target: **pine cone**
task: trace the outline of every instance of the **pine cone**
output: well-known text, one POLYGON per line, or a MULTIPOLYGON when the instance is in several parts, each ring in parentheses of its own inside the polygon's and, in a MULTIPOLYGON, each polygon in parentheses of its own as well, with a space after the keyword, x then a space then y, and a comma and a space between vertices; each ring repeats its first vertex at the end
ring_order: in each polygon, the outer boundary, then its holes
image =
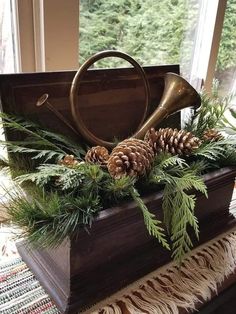
POLYGON ((192 152, 199 147, 201 143, 200 139, 196 137, 190 132, 170 128, 160 129, 157 131, 152 127, 146 134, 144 140, 148 142, 151 147, 152 147, 155 154, 162 152, 166 152, 175 155, 184 155, 186 156, 191 155, 192 152))
POLYGON ((154 154, 152 149, 148 143, 144 141, 135 138, 131 138, 123 141, 116 146, 113 150, 108 161, 108 170, 110 174, 113 178, 118 179, 124 176, 140 176, 145 174, 150 168, 154 158, 154 154))
POLYGON ((63 165, 67 167, 71 167, 71 168, 76 166, 80 163, 79 162, 74 156, 75 155, 65 155, 65 157, 57 163, 60 165, 63 165))
POLYGON ((89 149, 85 156, 85 161, 92 164, 97 164, 102 166, 106 166, 109 158, 109 154, 108 150, 104 147, 100 146, 96 146, 89 149))
POLYGON ((215 142, 220 140, 224 138, 223 137, 220 132, 213 128, 211 129, 205 130, 203 134, 203 140, 207 142, 215 142))

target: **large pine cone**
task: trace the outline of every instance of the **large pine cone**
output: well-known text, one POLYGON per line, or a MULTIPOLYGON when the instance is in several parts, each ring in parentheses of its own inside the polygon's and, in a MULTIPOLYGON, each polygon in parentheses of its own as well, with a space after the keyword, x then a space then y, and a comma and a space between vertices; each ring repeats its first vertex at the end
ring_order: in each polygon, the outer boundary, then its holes
POLYGON ((124 176, 140 176, 145 174, 150 168, 154 158, 154 153, 152 149, 148 143, 144 141, 135 138, 131 138, 123 141, 116 146, 113 150, 111 154, 107 164, 109 173, 113 178, 118 179, 124 176))
POLYGON ((104 147, 100 146, 96 146, 89 149, 85 156, 85 161, 92 164, 97 164, 102 166, 106 166, 109 158, 109 154, 108 150, 104 147))
POLYGON ((153 127, 146 133, 144 141, 145 139, 153 149, 154 153, 157 154, 161 152, 165 152, 169 153, 173 155, 183 155, 187 156, 189 155, 200 146, 201 142, 199 138, 195 137, 192 133, 184 130, 179 130, 170 128, 160 129, 157 132, 153 127))
POLYGON ((203 136, 203 140, 207 142, 215 142, 220 140, 224 138, 223 137, 220 132, 213 128, 214 129, 209 129, 204 131, 203 136))

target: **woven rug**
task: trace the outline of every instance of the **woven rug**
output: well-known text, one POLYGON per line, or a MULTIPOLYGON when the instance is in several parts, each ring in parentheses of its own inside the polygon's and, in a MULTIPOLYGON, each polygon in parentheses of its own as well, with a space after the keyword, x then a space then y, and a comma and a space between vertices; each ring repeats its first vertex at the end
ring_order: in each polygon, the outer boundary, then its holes
POLYGON ((56 307, 52 302, 32 273, 27 267, 25 263, 20 258, 16 258, 8 262, 2 263, 0 266, 0 314, 41 314, 51 313, 49 314, 59 313, 56 307))

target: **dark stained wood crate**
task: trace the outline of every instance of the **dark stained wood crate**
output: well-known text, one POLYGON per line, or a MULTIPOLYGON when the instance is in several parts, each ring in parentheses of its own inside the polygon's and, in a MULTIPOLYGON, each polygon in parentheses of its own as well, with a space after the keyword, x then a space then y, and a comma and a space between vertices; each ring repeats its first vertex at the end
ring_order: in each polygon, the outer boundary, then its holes
MULTIPOLYGON (((101 300, 159 267, 171 261, 170 253, 161 247, 157 241, 149 236, 144 224, 142 215, 134 202, 127 202, 118 207, 102 210, 94 222, 89 234, 85 231, 81 231, 77 240, 68 239, 63 245, 54 250, 31 249, 26 243, 19 244, 18 249, 25 262, 27 263, 48 293, 53 299, 62 313, 75 313, 101 300)), ((228 210, 233 191, 236 169, 230 168, 224 168, 204 176, 209 195, 208 200, 204 195, 197 194, 196 214, 200 224, 200 242, 195 241, 196 246, 211 239, 235 225, 235 220, 228 210)), ((149 209, 160 219, 162 218, 162 191, 145 197, 144 200, 149 209)))

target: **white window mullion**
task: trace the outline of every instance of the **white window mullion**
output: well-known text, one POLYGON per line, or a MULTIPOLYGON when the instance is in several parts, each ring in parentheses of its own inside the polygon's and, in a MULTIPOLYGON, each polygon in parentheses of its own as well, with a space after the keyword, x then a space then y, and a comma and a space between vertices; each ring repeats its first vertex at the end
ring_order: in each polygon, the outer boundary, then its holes
POLYGON ((43 0, 33 0, 33 15, 34 35, 34 39, 35 59, 35 69, 37 72, 40 71, 45 71, 45 48, 44 27, 44 7, 43 0))
POLYGON ((206 90, 210 91, 214 75, 220 41, 222 31, 224 16, 227 0, 208 0, 210 1, 201 0, 201 7, 199 17, 198 27, 197 31, 197 35, 193 57, 191 72, 190 77, 190 82, 198 91, 201 87, 202 82, 204 82, 204 86, 206 90))
POLYGON ((21 70, 23 72, 34 72, 36 67, 35 66, 35 57, 34 38, 34 34, 33 11, 33 7, 32 0, 16 0, 16 4, 17 6, 16 11, 18 14, 18 34, 19 38, 18 38, 20 50, 20 54, 21 70))
POLYGON ((11 11, 11 15, 12 31, 13 49, 14 58, 15 64, 15 72, 21 72, 21 55, 19 41, 19 32, 18 11, 17 0, 12 0, 10 1, 11 11))
MULTIPOLYGON (((200 0, 199 16, 196 36, 194 49, 190 72, 189 79, 190 84, 197 90, 200 91, 202 84, 207 92, 211 92, 212 83, 214 76, 222 29, 227 0, 200 0)), ((193 113, 191 109, 184 109, 181 113, 181 124, 183 128, 185 124, 193 113)))
POLYGON ((218 6, 217 13, 214 30, 211 48, 209 61, 207 71, 206 77, 204 85, 204 88, 209 92, 211 91, 212 83, 213 80, 215 75, 216 66, 218 54, 221 38, 221 36, 223 28, 224 18, 227 4, 227 0, 220 0, 218 6))

